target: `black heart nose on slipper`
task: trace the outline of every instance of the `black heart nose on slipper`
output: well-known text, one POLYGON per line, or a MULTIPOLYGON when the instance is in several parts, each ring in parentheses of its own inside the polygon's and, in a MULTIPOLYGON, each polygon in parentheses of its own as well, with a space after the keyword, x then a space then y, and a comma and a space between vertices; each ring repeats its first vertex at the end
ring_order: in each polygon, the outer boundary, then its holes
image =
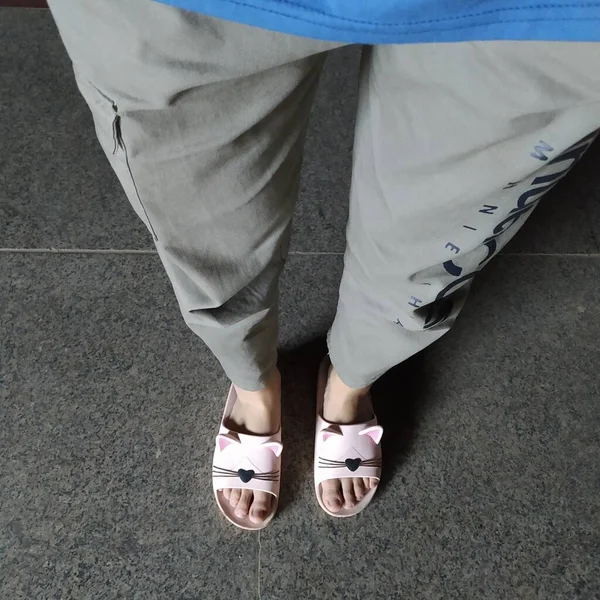
POLYGON ((243 483, 248 483, 255 475, 255 471, 253 470, 249 470, 239 469, 238 471, 238 475, 240 479, 243 483))
POLYGON ((358 458, 352 459, 349 458, 345 460, 345 464, 348 469, 352 472, 356 471, 359 467, 362 460, 358 458))

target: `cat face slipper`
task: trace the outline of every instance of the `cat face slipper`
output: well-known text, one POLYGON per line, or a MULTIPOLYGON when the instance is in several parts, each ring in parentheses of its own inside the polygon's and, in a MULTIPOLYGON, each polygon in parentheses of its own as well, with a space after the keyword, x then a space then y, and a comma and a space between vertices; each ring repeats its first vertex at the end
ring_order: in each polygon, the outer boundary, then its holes
POLYGON ((235 388, 231 386, 219 432, 216 439, 216 446, 213 458, 213 488, 216 500, 220 510, 229 521, 240 528, 248 530, 259 530, 265 527, 273 518, 277 510, 280 487, 281 454, 282 450, 281 437, 281 428, 275 435, 265 436, 238 433, 227 428, 224 424, 228 421, 238 397, 235 388), (242 518, 235 515, 235 510, 223 494, 223 490, 234 488, 267 492, 273 496, 270 513, 262 523, 253 523, 248 517, 242 518))
POLYGON ((320 369, 317 396, 317 408, 314 464, 314 483, 317 500, 322 509, 329 515, 335 517, 349 517, 358 514, 371 502, 377 488, 368 490, 365 496, 352 508, 344 508, 334 513, 327 508, 323 501, 322 482, 326 480, 363 477, 380 479, 382 460, 380 443, 383 431, 376 418, 364 423, 347 425, 330 423, 323 418, 323 404, 329 369, 329 360, 324 360, 320 369))

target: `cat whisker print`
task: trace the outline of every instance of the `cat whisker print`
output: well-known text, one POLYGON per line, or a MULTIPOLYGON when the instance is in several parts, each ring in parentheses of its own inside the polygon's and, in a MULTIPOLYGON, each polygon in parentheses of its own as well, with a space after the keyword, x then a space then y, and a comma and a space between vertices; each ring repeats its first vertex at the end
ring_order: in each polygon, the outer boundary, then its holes
POLYGON ((279 471, 274 471, 262 473, 256 473, 254 470, 248 469, 229 470, 215 466, 213 468, 213 477, 239 478, 243 483, 247 483, 251 480, 266 481, 277 481, 279 478, 279 471))
POLYGON ((324 468, 346 468, 352 472, 356 471, 359 466, 366 467, 380 468, 382 465, 382 461, 380 458, 376 458, 365 460, 358 458, 348 458, 342 461, 333 460, 319 457, 319 467, 324 468))

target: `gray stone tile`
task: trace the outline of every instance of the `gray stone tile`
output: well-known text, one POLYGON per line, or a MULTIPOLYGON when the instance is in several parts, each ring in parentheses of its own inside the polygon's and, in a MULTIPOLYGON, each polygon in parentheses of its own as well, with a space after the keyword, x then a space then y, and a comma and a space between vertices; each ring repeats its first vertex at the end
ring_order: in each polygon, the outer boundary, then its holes
MULTIPOLYGON (((70 62, 48 11, 4 8, 0 21, 0 54, 6 67, 0 92, 3 113, 12 117, 0 119, 0 139, 11 152, 5 155, 0 175, 0 246, 14 248, 72 248, 153 249, 152 241, 144 226, 136 217, 96 140, 90 113, 75 85, 70 62)), ((318 94, 307 142, 307 154, 295 224, 293 250, 343 251, 356 97, 356 76, 359 48, 347 48, 332 53, 318 94)))
POLYGON ((566 177, 542 198, 538 206, 518 234, 505 248, 506 253, 598 253, 598 236, 600 220, 600 178, 598 174, 597 166, 600 155, 600 144, 596 142, 566 177), (596 240, 594 234, 594 215, 596 215, 596 240))
POLYGON ((0 171, 0 246, 16 248, 122 248, 140 249, 153 248, 152 241, 144 226, 136 217, 96 140, 91 116, 75 85, 70 61, 59 37, 49 11, 0 8, 0 55, 2 63, 0 138, 4 149, 0 171))
POLYGON ((597 167, 600 161, 600 140, 597 140, 580 162, 581 176, 581 180, 587 184, 582 191, 585 201, 586 208, 588 213, 590 225, 592 230, 596 247, 595 252, 600 253, 600 187, 597 167))
POLYGON ((210 491, 210 456, 227 382, 216 361, 184 325, 157 257, 124 256, 10 255, 0 255, 0 451, 0 597, 10 599, 56 598, 152 598, 171 599, 228 598, 255 599, 257 590, 257 538, 228 525, 218 513, 210 491))
POLYGON ((339 284, 343 268, 343 257, 339 255, 296 255, 290 257, 281 282, 280 333, 280 347, 284 351, 298 348, 324 337, 334 319, 337 306, 339 284))
POLYGON ((304 353, 293 353, 283 360, 286 439, 284 501, 280 516, 261 536, 261 587, 263 600, 296 599, 429 598, 546 598, 550 599, 596 598, 600 592, 599 542, 597 468, 600 458, 600 419, 598 415, 600 340, 600 263, 596 258, 500 257, 480 276, 472 297, 455 329, 442 341, 388 375, 374 392, 379 416, 386 429, 384 455, 387 466, 382 490, 373 505, 356 519, 332 520, 319 510, 313 496, 311 474, 314 382, 320 349, 307 347, 304 353))
POLYGON ((305 147, 305 154, 299 200, 295 217, 292 250, 331 252, 343 252, 345 248, 345 229, 348 216, 348 203, 352 166, 352 151, 358 87, 358 69, 361 51, 359 46, 352 46, 331 51, 327 59, 313 109, 305 147))
MULTIPOLYGON (((157 256, 112 255, 0 254, 0 449, 3 467, 0 476, 0 598, 195 598, 256 598, 257 536, 238 531, 221 518, 213 502, 208 476, 213 442, 227 383, 216 360, 185 326, 157 256)), ((293 256, 282 280, 282 340, 285 348, 300 345, 326 332, 335 309, 342 257, 293 256)))
MULTIPOLYGON (((386 478, 376 503, 355 520, 335 521, 320 512, 313 498, 311 470, 315 374, 325 346, 317 340, 333 316, 341 264, 340 256, 293 256, 282 282, 282 340, 292 350, 281 354, 284 377, 285 475, 280 516, 261 536, 260 570, 262 600, 286 598, 593 598, 597 592, 598 501, 594 471, 598 462, 599 327, 598 259, 499 257, 481 276, 463 315, 451 335, 383 380, 375 394, 385 430, 386 478)), ((2 597, 158 598, 257 597, 257 537, 239 532, 221 520, 204 485, 226 382, 216 362, 184 326, 157 257, 135 256, 6 255, 1 255, 0 440, 4 468, 0 472, 0 588, 2 597)))

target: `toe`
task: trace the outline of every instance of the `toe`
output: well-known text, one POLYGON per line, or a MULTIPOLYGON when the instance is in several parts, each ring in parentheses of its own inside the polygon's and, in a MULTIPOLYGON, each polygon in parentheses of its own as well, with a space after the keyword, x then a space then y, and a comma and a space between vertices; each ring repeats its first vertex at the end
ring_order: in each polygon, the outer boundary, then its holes
POLYGON ((342 509, 343 501, 341 490, 340 481, 336 479, 324 480, 321 485, 322 489, 322 498, 325 505, 330 511, 335 513, 342 509))
POLYGON ((231 493, 231 489, 230 488, 226 488, 222 490, 221 491, 225 499, 229 501, 231 493))
POLYGON ((240 498, 235 509, 235 513, 237 517, 244 518, 248 515, 248 513, 252 500, 253 495, 251 490, 243 490, 240 498))
POLYGON ((369 487, 371 489, 375 489, 377 486, 379 482, 379 480, 375 478, 370 478, 370 482, 369 487))
POLYGON ((231 506, 231 507, 235 508, 237 505, 240 499, 242 490, 238 489, 230 489, 229 502, 231 506))
POLYGON ((254 523, 261 523, 268 517, 271 506, 271 495, 265 492, 260 492, 255 492, 249 514, 250 520, 254 523))
POLYGON ((355 498, 357 503, 361 501, 366 494, 366 490, 363 478, 354 478, 353 481, 353 486, 355 498))
POLYGON ((353 479, 349 478, 345 478, 341 480, 342 489, 344 500, 344 508, 353 508, 356 504, 356 498, 354 494, 354 488, 353 479))

